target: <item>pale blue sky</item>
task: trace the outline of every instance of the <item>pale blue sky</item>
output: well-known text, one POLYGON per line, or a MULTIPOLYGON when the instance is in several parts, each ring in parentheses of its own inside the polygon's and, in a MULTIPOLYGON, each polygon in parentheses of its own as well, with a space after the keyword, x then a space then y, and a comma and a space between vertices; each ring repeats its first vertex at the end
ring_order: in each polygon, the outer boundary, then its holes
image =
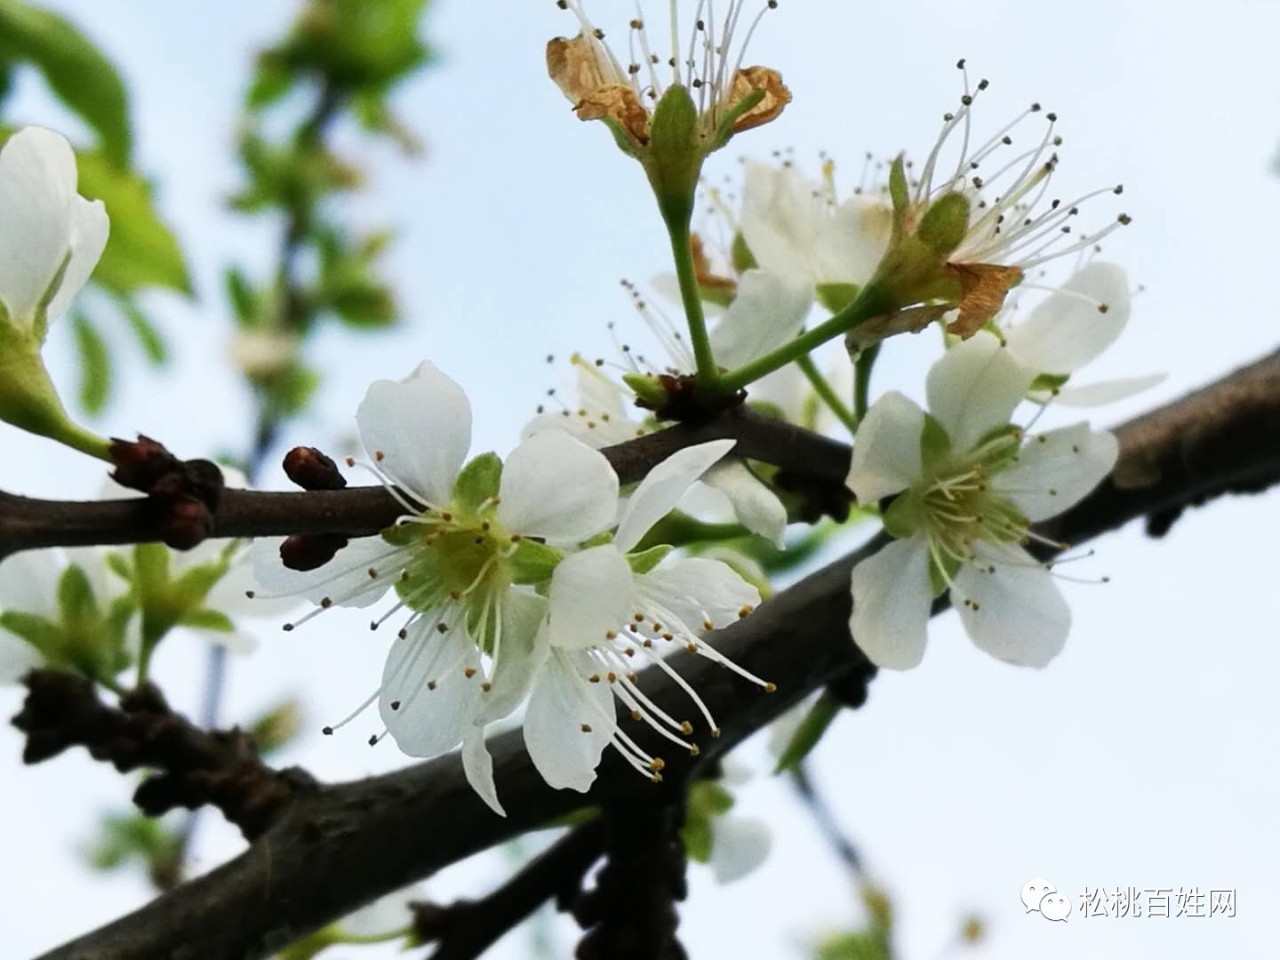
MULTIPOLYGON (((1272 600, 1280 500, 1274 493, 1191 512, 1162 543, 1131 529, 1101 541, 1088 573, 1112 575, 1109 586, 1067 586, 1077 622, 1065 653, 1042 673, 1009 668, 975 652, 950 614, 936 621, 923 667, 876 680, 868 707, 842 718, 818 756, 819 780, 899 909, 901 955, 909 960, 941 958, 963 912, 978 911, 991 925, 983 957, 1264 957, 1279 938, 1275 758, 1280 740, 1272 679, 1280 668, 1272 600), (1032 876, 1044 876, 1077 899, 1082 886, 1238 888, 1236 919, 1081 919, 1055 925, 1025 914, 1017 893, 1032 876)), ((1113 423, 1277 347, 1273 284, 1280 185, 1268 168, 1280 128, 1273 60, 1280 8, 1262 0, 1157 5, 1144 0, 1049 3, 790 1, 759 31, 749 59, 779 67, 797 98, 780 121, 737 140, 712 171, 733 172, 734 157, 793 146, 801 160, 826 150, 854 180, 864 152, 924 154, 958 93, 957 57, 993 83, 976 121, 990 131, 1032 99, 1061 114, 1064 194, 1122 180, 1134 225, 1106 245, 1142 287, 1126 337, 1090 371, 1100 376, 1169 371, 1165 385, 1098 418, 1113 423)), ((409 163, 384 146, 370 153, 372 187, 350 209, 358 222, 399 228, 391 263, 409 319, 396 334, 375 338, 322 337, 313 354, 328 378, 315 410, 289 438, 333 447, 370 379, 401 376, 427 356, 466 386, 476 410, 476 448, 508 449, 549 380, 544 355, 608 351, 607 321, 635 322, 616 282, 665 270, 663 237, 639 171, 599 128, 577 123, 544 73, 542 44, 575 24, 552 3, 439 2, 431 32, 442 61, 398 96, 398 108, 429 144, 425 159, 409 163)), ((217 276, 228 258, 267 265, 275 238, 267 225, 228 218, 219 201, 236 185, 230 138, 250 50, 281 32, 293 3, 170 4, 151 0, 64 0, 53 5, 75 16, 121 65, 134 93, 140 163, 160 181, 160 202, 185 241, 204 297, 194 306, 157 296, 154 310, 177 347, 179 377, 159 375, 134 363, 101 428, 118 435, 143 430, 190 456, 238 448, 247 432, 248 402, 220 358, 229 331, 217 276)), ((17 770, 18 736, 8 732, 0 820, 4 849, 21 865, 4 879, 6 952, 27 957, 143 901, 143 883, 86 875, 73 850, 104 807, 125 805, 130 784, 77 753, 30 770, 17 770)), ((761 779, 739 802, 775 827, 775 856, 752 878, 721 890, 697 867, 683 928, 691 956, 789 957, 790 947, 856 915, 845 879, 782 784, 761 779)), ((306 697, 312 730, 288 759, 335 779, 401 764, 391 743, 370 752, 359 724, 348 738, 316 735, 377 685, 385 649, 369 637, 364 617, 336 613, 287 636, 264 628, 260 652, 235 666, 227 717, 244 717, 286 692, 306 697)), ((41 495, 91 495, 99 483, 92 465, 6 430, 0 486, 41 495)), ((201 651, 176 645, 161 652, 158 673, 179 704, 194 703, 201 651)), ((917 392, 929 349, 922 341, 888 351, 877 383, 917 392)), ((450 870, 429 887, 439 897, 483 892, 503 873, 499 859, 450 870)), ((62 124, 37 85, 24 84, 11 114, 21 121, 62 124)), ((200 856, 210 866, 240 847, 236 835, 209 817, 200 856)), ((67 339, 55 333, 50 363, 67 371, 67 339)), ((767 761, 754 743, 743 756, 761 770, 767 761)), ((20 698, 3 691, 0 712, 11 716, 20 698)), ((523 939, 493 955, 523 956, 523 939)), ((606 0, 589 5, 609 25, 606 0)))

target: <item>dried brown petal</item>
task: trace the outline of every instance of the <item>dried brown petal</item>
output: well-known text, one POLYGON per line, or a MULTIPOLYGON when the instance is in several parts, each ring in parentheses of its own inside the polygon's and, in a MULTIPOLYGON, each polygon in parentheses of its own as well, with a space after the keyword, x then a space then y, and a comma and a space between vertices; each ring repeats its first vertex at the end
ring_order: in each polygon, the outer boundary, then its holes
POLYGON ((731 299, 736 294, 737 282, 734 278, 718 275, 711 272, 710 262, 706 255, 703 242, 699 234, 695 232, 691 237, 690 243, 696 279, 700 288, 726 292, 731 299))
POLYGON ((736 119, 733 128, 736 133, 762 125, 775 119, 792 99, 792 95, 783 82, 779 72, 770 68, 759 66, 753 66, 736 71, 726 101, 726 106, 730 109, 747 97, 757 92, 763 92, 763 97, 759 103, 736 119))
POLYGON ((948 325, 947 331, 966 340, 983 328, 1001 309, 1008 291, 1021 282, 1023 274, 1018 267, 987 264, 960 264, 948 263, 943 269, 960 283, 962 294, 956 305, 960 315, 948 325))
POLYGON ((650 114, 629 85, 616 84, 601 88, 591 95, 581 100, 575 107, 576 116, 582 120, 612 119, 641 146, 648 143, 650 135, 650 114))

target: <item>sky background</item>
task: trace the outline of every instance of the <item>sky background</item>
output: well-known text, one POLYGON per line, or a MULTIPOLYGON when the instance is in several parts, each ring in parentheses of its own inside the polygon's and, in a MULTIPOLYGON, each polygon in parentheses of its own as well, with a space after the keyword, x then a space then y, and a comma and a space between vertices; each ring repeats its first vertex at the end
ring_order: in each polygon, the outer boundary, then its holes
MULTIPOLYGON (((1067 585, 1076 623, 1065 652, 1045 671, 1017 670, 974 651, 951 613, 934 622, 925 663, 914 672, 877 678, 867 707, 840 718, 815 759, 816 778, 897 907, 900 956, 913 960, 953 957, 960 918, 973 911, 987 919, 989 938, 973 957, 1273 957, 1280 936, 1276 757, 1280 739, 1273 679, 1280 668, 1273 604, 1280 497, 1273 493, 1193 510, 1159 543, 1135 526, 1100 541, 1084 575, 1111 575, 1109 586, 1067 585), (1074 901, 1086 886, 1237 889, 1236 918, 1071 918, 1063 925, 1025 914, 1018 891, 1031 877, 1047 877, 1074 901)), ((1187 391, 1277 347, 1274 282, 1280 183, 1270 169, 1280 128, 1273 50, 1280 33, 1280 5, 1266 0, 1154 5, 1146 0, 1079 0, 1074 4, 784 1, 756 36, 748 60, 779 67, 796 98, 778 122, 738 138, 711 167, 713 177, 734 173, 736 157, 792 148, 801 163, 829 153, 845 186, 857 180, 864 152, 925 154, 960 91, 957 57, 992 82, 975 122, 989 132, 1034 99, 1061 115, 1063 195, 1121 181, 1134 226, 1110 239, 1106 250, 1142 288, 1126 336, 1088 372, 1098 377, 1168 371, 1164 385, 1097 416, 1106 425, 1187 391)), ((336 329, 319 337, 310 356, 325 371, 325 389, 280 448, 304 441, 331 450, 353 431, 352 413, 371 379, 402 376, 428 356, 468 389, 475 411, 475 449, 508 450, 553 377, 545 355, 609 351, 606 322, 636 323, 617 282, 666 270, 664 237, 640 172, 598 125, 580 125, 544 72, 543 43, 576 27, 554 4, 438 1, 427 32, 442 58, 395 99, 402 116, 428 142, 426 156, 410 162, 386 145, 365 151, 370 186, 348 209, 357 223, 398 229, 389 265, 408 319, 395 333, 352 341, 336 329)), ((132 90, 140 166, 156 177, 160 205, 181 236, 201 295, 194 305, 158 295, 151 305, 176 350, 173 369, 157 373, 130 359, 117 398, 96 426, 110 434, 149 433, 188 457, 244 449, 252 407, 225 358, 230 324, 218 277, 226 262, 271 264, 276 225, 229 215, 222 201, 237 185, 231 139, 252 52, 279 36, 294 14, 294 3, 171 4, 152 0, 64 0, 50 5, 74 17, 120 66, 132 90)), ((0 732, 0 842, 10 866, 0 878, 6 956, 28 957, 141 904, 150 894, 141 878, 88 874, 77 851, 104 809, 125 807, 132 783, 77 751, 30 770, 19 767, 20 737, 0 732)), ((769 819, 775 853, 756 875, 724 889, 696 866, 681 933, 691 956, 799 956, 798 947, 858 918, 850 883, 782 782, 763 777, 769 760, 759 737, 739 753, 763 775, 740 794, 739 809, 769 819)), ((333 612, 288 636, 263 626, 259 652, 235 663, 224 718, 242 721, 290 694, 304 698, 309 731, 280 761, 303 763, 324 779, 352 778, 404 764, 391 742, 371 752, 360 722, 344 738, 318 735, 377 686, 386 638, 369 636, 366 614, 333 612)), ((0 487, 46 496, 93 496, 102 475, 82 458, 5 428, 0 487)), ((179 707, 197 704, 204 650, 175 639, 160 652, 155 672, 179 707)), ((446 871, 426 884, 433 898, 480 895, 501 879, 509 861, 498 853, 446 871)), ((918 395, 930 349, 919 339, 887 350, 876 384, 918 395)), ((78 130, 29 77, 9 107, 10 119, 78 130)), ((241 849, 236 832, 207 816, 197 854, 210 867, 241 849)), ((68 329, 52 335, 49 366, 70 391, 74 368, 68 329)), ((629 16, 630 5, 591 3, 606 29, 629 16)), ((528 936, 517 933, 492 956, 525 957, 528 936)), ((3 690, 0 714, 16 713, 20 691, 3 690)), ((332 957, 395 955, 344 947, 332 957)))

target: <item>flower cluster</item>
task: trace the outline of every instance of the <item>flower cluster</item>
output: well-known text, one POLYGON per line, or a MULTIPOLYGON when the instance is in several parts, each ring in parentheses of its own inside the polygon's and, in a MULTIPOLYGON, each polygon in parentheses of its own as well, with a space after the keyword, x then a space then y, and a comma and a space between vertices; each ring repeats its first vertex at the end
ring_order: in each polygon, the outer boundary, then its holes
MULTIPOLYGON (((644 539, 655 523, 671 511, 691 485, 729 453, 734 441, 718 441, 684 449, 660 464, 622 501, 617 477, 604 455, 562 431, 534 431, 503 460, 488 452, 469 460, 471 409, 462 388, 426 361, 404 380, 373 383, 356 415, 361 437, 374 469, 405 510, 400 520, 380 537, 357 540, 319 569, 299 572, 282 566, 278 541, 256 540, 253 555, 261 595, 302 594, 318 605, 317 613, 334 605, 365 607, 393 591, 397 603, 372 623, 375 628, 404 612, 375 698, 388 732, 408 755, 433 756, 460 745, 469 781, 492 808, 502 813, 484 740, 485 727, 508 716, 527 698, 523 727, 528 752, 548 784, 587 791, 606 746, 613 745, 629 765, 658 779, 665 761, 643 748, 618 719, 617 708, 684 751, 697 752, 692 721, 672 718, 637 686, 636 666, 650 663, 678 678, 663 658, 670 650, 685 650, 723 664, 766 690, 772 687, 717 653, 704 636, 749 614, 760 594, 724 563, 703 558, 668 559, 670 548, 644 539)), ((682 683, 709 729, 716 733, 715 719, 695 691, 682 683)))

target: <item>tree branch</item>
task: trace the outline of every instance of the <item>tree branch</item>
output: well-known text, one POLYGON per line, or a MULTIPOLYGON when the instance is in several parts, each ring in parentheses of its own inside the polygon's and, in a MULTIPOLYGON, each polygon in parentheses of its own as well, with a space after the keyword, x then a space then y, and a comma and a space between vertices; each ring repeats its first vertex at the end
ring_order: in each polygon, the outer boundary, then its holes
MULTIPOLYGON (((676 425, 603 450, 624 484, 642 479, 652 467, 682 448, 716 439, 736 439, 738 455, 771 463, 812 480, 843 487, 849 464, 849 448, 845 444, 740 407, 698 426, 676 425)), ((356 536, 372 535, 392 524, 404 511, 383 487, 353 487, 339 490, 287 492, 263 492, 227 489, 219 497, 211 536, 225 538, 301 534, 340 533, 356 536)), ((0 559, 20 550, 56 546, 108 545, 163 540, 160 520, 145 499, 78 502, 41 500, 0 492, 0 559)))
MULTIPOLYGON (((589 795, 549 789, 532 766, 518 730, 491 738, 497 786, 511 816, 498 818, 471 791, 455 754, 375 778, 320 788, 316 794, 298 799, 279 821, 242 855, 103 928, 46 954, 43 960, 131 960, 192 957, 194 945, 201 960, 244 960, 263 956, 379 896, 418 880, 449 864, 590 803, 665 801, 664 786, 650 783, 615 756, 607 755, 589 795)), ((1057 519, 1048 531, 1053 538, 1078 543, 1138 518, 1203 502, 1225 493, 1257 491, 1280 481, 1280 352, 1118 429, 1122 454, 1113 476, 1081 503, 1057 519)), ((863 658, 848 636, 850 568, 880 545, 874 542, 779 593, 749 617, 712 638, 728 657, 778 686, 769 696, 705 659, 679 654, 669 662, 697 689, 724 731, 718 740, 702 739, 702 760, 714 759, 814 690, 850 670, 863 658)), ((643 692, 677 718, 689 712, 686 695, 652 668, 640 677, 643 692)), ((696 760, 672 754, 663 773, 677 783, 689 775, 696 760)), ((661 746, 636 729, 636 739, 653 751, 661 746)))

